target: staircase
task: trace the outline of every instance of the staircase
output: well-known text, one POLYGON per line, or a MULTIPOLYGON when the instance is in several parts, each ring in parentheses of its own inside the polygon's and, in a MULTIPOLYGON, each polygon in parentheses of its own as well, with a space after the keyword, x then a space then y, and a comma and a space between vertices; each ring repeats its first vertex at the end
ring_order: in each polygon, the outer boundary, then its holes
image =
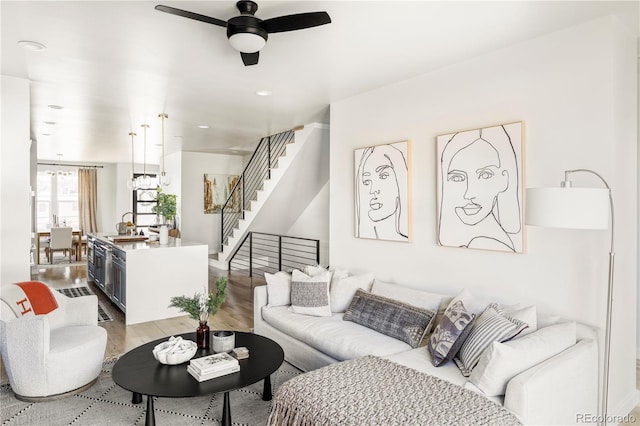
POLYGON ((257 231, 285 235, 304 210, 329 180, 329 131, 327 125, 312 123, 301 128, 262 138, 259 144, 237 183, 232 190, 221 212, 220 247, 217 256, 209 259, 209 264, 217 268, 227 270, 229 266, 229 261, 249 231, 257 231))

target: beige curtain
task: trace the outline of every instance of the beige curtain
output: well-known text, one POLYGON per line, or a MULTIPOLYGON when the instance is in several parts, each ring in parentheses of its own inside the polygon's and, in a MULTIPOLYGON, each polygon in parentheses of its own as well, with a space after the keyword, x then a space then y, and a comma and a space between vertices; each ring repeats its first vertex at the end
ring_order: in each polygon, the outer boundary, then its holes
POLYGON ((80 227, 83 233, 98 232, 96 219, 97 213, 97 171, 95 168, 87 169, 82 168, 78 170, 79 207, 80 227))

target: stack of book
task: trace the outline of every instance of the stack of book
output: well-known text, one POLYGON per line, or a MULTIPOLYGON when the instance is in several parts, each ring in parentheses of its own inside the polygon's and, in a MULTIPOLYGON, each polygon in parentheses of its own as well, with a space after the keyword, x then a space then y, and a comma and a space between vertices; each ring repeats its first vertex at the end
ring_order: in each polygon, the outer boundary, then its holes
POLYGON ((235 358, 239 360, 241 359, 245 359, 249 357, 249 350, 245 347, 238 347, 233 349, 231 353, 235 358))
POLYGON ((240 370, 240 367, 237 359, 226 353, 219 353, 203 357, 192 359, 188 365, 187 370, 194 378, 200 382, 208 380, 236 372, 240 370))

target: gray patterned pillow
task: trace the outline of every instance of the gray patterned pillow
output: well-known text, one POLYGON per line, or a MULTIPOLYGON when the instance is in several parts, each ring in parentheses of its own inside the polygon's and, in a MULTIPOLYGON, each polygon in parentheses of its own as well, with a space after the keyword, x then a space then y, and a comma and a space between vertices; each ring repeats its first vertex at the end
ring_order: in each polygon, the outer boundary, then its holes
POLYGON ((432 364, 437 367, 450 361, 456 354, 464 342, 471 329, 475 315, 467 311, 461 299, 448 306, 430 338, 427 348, 431 356, 432 364))
POLYGON ((362 289, 358 289, 344 315, 342 320, 351 321, 407 343, 414 348, 419 346, 425 333, 436 313, 430 310, 417 307, 384 297, 372 294, 362 289))
POLYGON ((313 276, 309 276, 298 270, 293 270, 291 281, 291 310, 296 313, 317 316, 332 316, 329 298, 329 286, 333 272, 325 271, 313 276))
POLYGON ((464 376, 468 377, 478 362, 481 356, 483 351, 495 341, 502 342, 510 340, 529 326, 524 322, 506 315, 498 304, 492 302, 479 316, 473 325, 467 338, 463 344, 454 360, 464 376))

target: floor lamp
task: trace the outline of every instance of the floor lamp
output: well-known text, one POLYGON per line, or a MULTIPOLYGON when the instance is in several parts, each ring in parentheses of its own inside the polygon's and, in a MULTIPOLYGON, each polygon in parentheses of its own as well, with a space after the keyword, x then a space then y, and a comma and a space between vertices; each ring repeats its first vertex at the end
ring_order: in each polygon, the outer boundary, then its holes
POLYGON ((603 424, 607 425, 610 343, 614 269, 614 227, 615 223, 613 199, 610 187, 602 176, 588 169, 565 170, 565 179, 561 184, 560 188, 529 188, 526 192, 526 224, 534 226, 560 228, 603 230, 608 229, 610 224, 611 239, 609 257, 608 291, 605 336, 603 375, 600 415, 603 424), (574 188, 568 176, 575 173, 586 173, 594 175, 602 181, 606 189, 594 188, 574 188))

